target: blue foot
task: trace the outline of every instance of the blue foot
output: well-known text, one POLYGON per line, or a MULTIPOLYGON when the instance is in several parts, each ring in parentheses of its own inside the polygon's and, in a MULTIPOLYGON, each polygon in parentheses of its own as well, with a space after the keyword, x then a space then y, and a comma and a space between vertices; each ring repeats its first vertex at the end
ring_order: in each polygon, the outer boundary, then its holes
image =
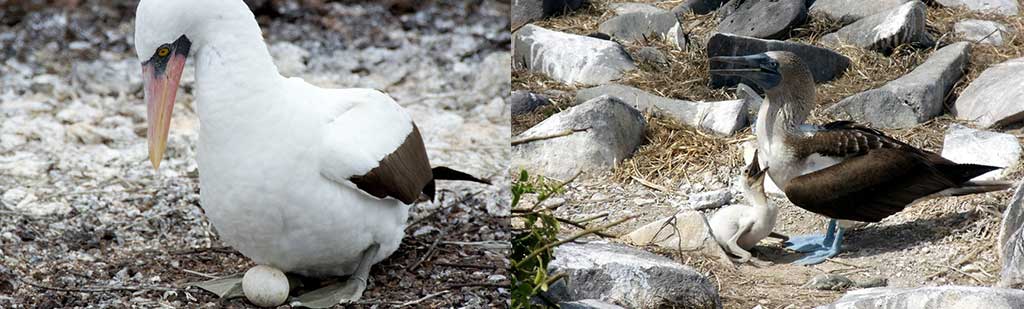
POLYGON ((834 240, 836 227, 836 220, 833 219, 829 221, 826 232, 824 235, 819 234, 798 236, 792 237, 784 243, 787 249, 803 253, 807 253, 825 250, 830 246, 834 240))
POLYGON ((830 243, 822 248, 811 252, 806 256, 792 263, 796 265, 812 265, 819 264, 825 261, 829 258, 837 255, 841 246, 844 229, 839 227, 830 243))

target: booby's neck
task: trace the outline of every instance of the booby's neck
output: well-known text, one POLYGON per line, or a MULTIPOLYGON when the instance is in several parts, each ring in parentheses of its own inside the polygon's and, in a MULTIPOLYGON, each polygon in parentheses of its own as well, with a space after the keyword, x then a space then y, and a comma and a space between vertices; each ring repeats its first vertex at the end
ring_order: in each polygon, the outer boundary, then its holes
POLYGON ((275 102, 271 94, 279 92, 283 86, 282 79, 263 40, 260 28, 250 12, 246 14, 230 14, 206 20, 195 28, 196 70, 197 98, 199 102, 198 110, 201 121, 218 122, 245 119, 260 114, 266 114, 275 102))
POLYGON ((766 91, 766 98, 760 109, 755 127, 761 164, 770 168, 769 173, 777 184, 783 184, 800 172, 792 168, 792 164, 801 158, 794 158, 792 148, 787 144, 797 142, 802 133, 801 128, 809 115, 810 110, 816 101, 813 85, 809 87, 788 87, 785 83, 777 87, 766 91))

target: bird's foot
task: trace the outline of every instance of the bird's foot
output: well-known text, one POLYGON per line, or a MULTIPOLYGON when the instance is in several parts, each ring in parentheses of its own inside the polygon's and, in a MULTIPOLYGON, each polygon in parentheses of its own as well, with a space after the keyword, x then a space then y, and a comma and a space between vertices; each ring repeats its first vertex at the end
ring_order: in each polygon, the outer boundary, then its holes
POLYGON ((362 277, 352 276, 349 279, 331 284, 320 288, 297 297, 295 301, 290 304, 293 306, 299 306, 311 308, 328 308, 340 304, 348 304, 359 300, 366 287, 366 279, 362 277))
POLYGON ((793 262, 793 264, 798 265, 814 265, 819 264, 825 261, 829 258, 837 255, 838 251, 838 247, 832 247, 830 248, 824 248, 820 250, 812 252, 806 256, 793 262))
POLYGON ((805 235, 790 237, 784 244, 787 249, 803 253, 815 252, 828 249, 828 244, 825 243, 827 235, 815 234, 813 235, 805 235))

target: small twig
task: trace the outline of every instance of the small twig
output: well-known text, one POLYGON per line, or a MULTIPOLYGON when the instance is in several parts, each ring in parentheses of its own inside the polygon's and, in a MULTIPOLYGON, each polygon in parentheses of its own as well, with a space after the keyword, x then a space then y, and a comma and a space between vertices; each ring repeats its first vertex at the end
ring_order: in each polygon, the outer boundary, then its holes
MULTIPOLYGON (((954 267, 958 267, 966 263, 971 260, 979 254, 986 246, 979 246, 971 252, 966 255, 951 266, 946 266, 950 268, 954 267)), ((926 281, 940 275, 942 275, 948 272, 948 269, 944 269, 936 272, 925 277, 926 281)))
POLYGON ((588 217, 575 221, 574 222, 578 224, 584 224, 584 223, 609 216, 609 212, 605 211, 592 216, 588 217))
POLYGON ((208 278, 211 279, 219 279, 220 277, 200 272, 187 269, 180 267, 174 267, 186 273, 208 278))
POLYGON ((56 287, 22 278, 17 279, 26 284, 37 288, 49 290, 68 292, 94 293, 99 292, 126 291, 141 291, 146 290, 169 291, 179 291, 180 289, 176 288, 156 286, 127 286, 89 287, 70 288, 56 287))
POLYGON ((506 288, 510 287, 510 283, 508 282, 488 283, 490 282, 478 282, 476 283, 462 283, 452 284, 447 287, 451 288, 451 289, 467 287, 502 287, 506 288))
POLYGON ((832 258, 828 258, 825 260, 830 261, 839 264, 851 267, 860 268, 868 268, 863 266, 862 266, 846 262, 843 262, 832 258))
POLYGON ((985 282, 981 279, 973 275, 951 266, 945 266, 949 269, 968 277, 978 282, 979 283, 983 283, 985 282))
POLYGON ((976 44, 978 44, 991 36, 997 32, 998 32, 1001 30, 997 28, 998 29, 995 29, 991 32, 985 36, 979 39, 974 42, 976 44))
POLYGON ((582 129, 571 129, 567 130, 557 133, 549 135, 529 137, 511 141, 511 146, 514 146, 531 142, 561 137, 567 136, 577 132, 581 132, 589 130, 591 128, 586 128, 582 129))
POLYGON ((643 179, 636 176, 630 176, 632 179, 638 182, 643 185, 656 190, 669 193, 671 192, 671 190, 665 187, 651 182, 643 179))
POLYGON ((550 243, 540 248, 534 250, 528 255, 512 266, 515 268, 519 268, 521 263, 530 260, 543 252, 565 243, 573 241, 586 235, 591 234, 597 231, 601 231, 635 218, 638 216, 634 215, 622 218, 614 222, 602 226, 590 228, 573 235, 568 238, 552 243, 550 243))
POLYGON ((436 262, 432 265, 443 266, 461 268, 469 268, 492 269, 497 269, 497 266, 488 265, 484 265, 464 263, 452 263, 440 262, 436 262))
POLYGON ((451 292, 451 290, 446 290, 439 292, 430 294, 416 300, 411 301, 399 304, 398 307, 404 307, 416 305, 431 298, 446 294, 451 292))
POLYGON ((186 255, 206 252, 210 251, 222 253, 233 253, 237 254, 238 253, 227 246, 219 246, 221 247, 198 248, 194 248, 186 250, 172 251, 170 255, 186 255))
POLYGON ((444 238, 445 234, 443 231, 435 240, 428 249, 426 254, 419 260, 408 269, 410 272, 414 270, 426 260, 430 258, 434 253, 439 242, 444 238))
POLYGON ((474 242, 452 241, 442 241, 441 244, 449 245, 468 246, 478 246, 487 249, 505 250, 511 248, 511 243, 507 241, 484 241, 474 242))
MULTIPOLYGON (((583 230, 587 229, 587 226, 578 223, 570 220, 559 217, 554 218, 560 222, 564 223, 583 230)), ((617 238, 617 236, 609 234, 604 232, 598 231, 597 231, 593 234, 595 234, 602 237, 609 238, 617 238)))

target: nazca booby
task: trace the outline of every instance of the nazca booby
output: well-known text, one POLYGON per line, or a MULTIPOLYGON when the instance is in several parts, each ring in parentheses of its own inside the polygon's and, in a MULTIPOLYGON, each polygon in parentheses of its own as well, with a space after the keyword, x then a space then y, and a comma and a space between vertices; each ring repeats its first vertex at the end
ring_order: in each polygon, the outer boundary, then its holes
POLYGON ((749 262, 758 267, 769 266, 770 262, 760 260, 752 256, 749 250, 762 240, 771 234, 775 226, 778 212, 777 207, 770 202, 765 194, 763 185, 766 173, 766 169, 761 169, 755 152, 754 158, 748 166, 740 180, 742 191, 745 198, 750 205, 734 205, 726 207, 714 213, 709 222, 712 234, 719 245, 727 252, 737 257, 731 259, 735 262, 741 264, 749 262))
POLYGON ((1008 189, 1010 183, 998 181, 983 182, 969 180, 998 167, 970 164, 958 164, 929 151, 919 149, 890 137, 879 131, 848 121, 838 121, 819 126, 804 123, 811 110, 816 106, 815 84, 808 69, 794 53, 772 51, 754 55, 734 57, 714 57, 709 60, 719 68, 732 64, 733 68, 711 69, 711 73, 743 77, 753 82, 765 91, 766 98, 760 108, 754 127, 761 164, 767 168, 770 176, 796 206, 831 218, 825 235, 812 235, 791 238, 787 243, 792 250, 812 253, 794 263, 808 265, 820 263, 838 253, 847 224, 837 224, 836 219, 869 222, 877 222, 903 209, 914 202, 932 197, 980 193, 1008 189))
POLYGON ((215 226, 224 241, 257 263, 273 266, 283 271, 313 277, 348 276, 341 301, 358 299, 365 288, 369 267, 395 252, 403 236, 409 206, 424 195, 433 199, 435 179, 482 181, 450 168, 431 168, 420 133, 407 112, 385 93, 370 89, 322 89, 297 78, 285 78, 277 72, 252 11, 240 0, 142 0, 136 11, 135 48, 142 64, 149 125, 148 136, 150 161, 158 169, 165 149, 173 103, 187 57, 194 54, 199 122, 198 159, 201 203, 210 222, 215 226))

